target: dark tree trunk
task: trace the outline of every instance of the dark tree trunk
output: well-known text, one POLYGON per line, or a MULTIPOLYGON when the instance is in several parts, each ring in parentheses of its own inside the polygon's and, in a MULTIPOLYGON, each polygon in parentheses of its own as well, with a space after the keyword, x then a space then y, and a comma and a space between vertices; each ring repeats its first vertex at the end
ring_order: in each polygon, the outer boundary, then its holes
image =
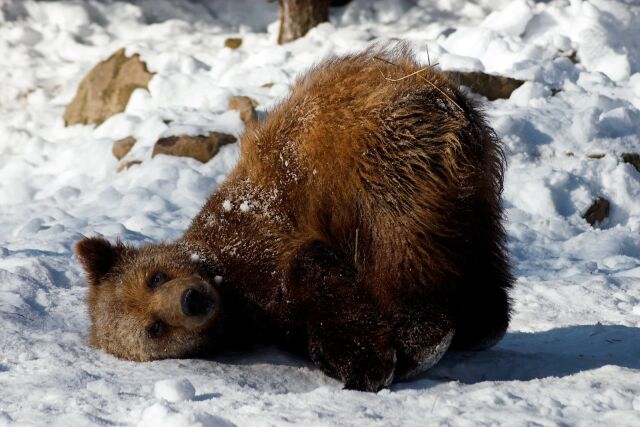
POLYGON ((280 10, 280 29, 278 39, 278 44, 283 44, 294 40, 303 36, 312 28, 322 22, 328 21, 328 13, 331 0, 279 0, 280 10))

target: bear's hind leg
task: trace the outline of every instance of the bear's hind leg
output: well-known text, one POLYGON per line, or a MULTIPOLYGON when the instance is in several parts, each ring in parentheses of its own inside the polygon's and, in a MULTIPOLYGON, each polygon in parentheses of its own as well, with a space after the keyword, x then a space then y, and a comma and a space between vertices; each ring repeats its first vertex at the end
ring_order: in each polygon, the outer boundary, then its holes
POLYGON ((353 267, 322 242, 312 241, 298 249, 291 260, 288 281, 291 285, 292 300, 298 301, 295 311, 296 323, 302 324, 306 337, 308 354, 315 364, 326 374, 342 381, 346 388, 367 391, 376 391, 390 384, 394 380, 396 353, 392 344, 390 323, 366 287, 358 281, 353 267))
POLYGON ((485 292, 471 292, 457 308, 456 331, 451 348, 460 351, 478 351, 492 347, 502 339, 506 332, 510 318, 510 300, 506 289, 501 287, 488 287, 480 287, 485 292))
POLYGON ((422 306, 418 309, 406 308, 401 309, 396 322, 394 338, 394 346, 397 350, 397 356, 396 378, 407 379, 427 370, 438 362, 449 348, 455 333, 454 327, 450 316, 433 304, 429 304, 426 306, 422 306))
POLYGON ((387 331, 363 331, 363 328, 373 328, 370 322, 341 322, 329 321, 309 325, 307 330, 308 338, 308 353, 313 362, 324 372, 330 376, 341 380, 347 389, 375 392, 391 384, 395 378, 395 371, 397 356, 391 344, 387 331))

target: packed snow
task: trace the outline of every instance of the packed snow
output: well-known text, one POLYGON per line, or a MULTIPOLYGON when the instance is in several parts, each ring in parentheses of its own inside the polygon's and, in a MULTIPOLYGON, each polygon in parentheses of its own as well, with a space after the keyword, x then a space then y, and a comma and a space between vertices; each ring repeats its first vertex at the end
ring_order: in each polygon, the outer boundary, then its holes
POLYGON ((60 1, 0 0, 0 409, 0 425, 278 426, 381 425, 640 425, 640 172, 622 160, 622 153, 640 153, 640 6, 635 0, 357 0, 331 11, 331 20, 314 28, 303 38, 283 46, 277 46, 277 3, 247 0, 190 2, 177 0, 76 0, 60 1), (340 383, 323 375, 308 361, 272 348, 202 360, 167 360, 141 364, 119 360, 88 345, 88 316, 85 306, 86 286, 72 245, 83 236, 98 235, 139 244, 175 239, 233 167, 239 155, 238 144, 227 145, 208 163, 161 155, 151 159, 151 147, 160 136, 217 131, 240 135, 244 127, 236 111, 226 110, 232 95, 246 95, 258 100, 260 116, 285 95, 295 77, 326 55, 358 51, 374 43, 390 44, 408 39, 420 60, 448 69, 480 71, 528 80, 508 98, 485 103, 490 121, 504 142, 508 161, 503 200, 517 286, 513 292, 514 316, 507 336, 492 350, 475 353, 449 353, 431 370, 375 394, 343 390, 340 383), (126 110, 98 126, 64 126, 62 116, 81 79, 95 64, 123 46, 128 54, 139 53, 154 75, 147 90, 135 91, 126 110), (124 160, 143 160, 120 174, 110 148, 115 140, 132 135, 138 142, 124 160), (610 216, 593 228, 581 216, 598 196, 611 201, 610 216), (226 37, 243 37, 243 46, 235 50, 223 47, 226 37))

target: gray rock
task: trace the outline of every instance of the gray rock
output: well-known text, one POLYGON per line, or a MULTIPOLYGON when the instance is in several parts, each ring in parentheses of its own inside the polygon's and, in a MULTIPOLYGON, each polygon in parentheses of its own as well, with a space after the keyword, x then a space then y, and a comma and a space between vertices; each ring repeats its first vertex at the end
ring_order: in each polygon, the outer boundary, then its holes
POLYGON ((224 42, 224 46, 231 49, 236 49, 240 47, 241 47, 243 40, 242 38, 226 38, 224 42))
POLYGON ((152 154, 152 158, 159 154, 163 154, 184 157, 190 157, 204 163, 210 160, 219 150, 221 146, 238 141, 233 135, 216 132, 212 132, 206 136, 200 135, 194 136, 188 135, 172 136, 159 139, 155 145, 152 154))
POLYGON ((498 99, 508 99, 513 91, 522 85, 524 81, 507 77, 499 76, 478 72, 444 71, 451 81, 467 87, 476 93, 484 96, 491 101, 498 99))
POLYGON ((120 49, 106 60, 97 64, 81 82, 78 88, 76 95, 64 112, 64 120, 66 126, 77 124, 100 124, 108 118, 125 110, 131 94, 134 90, 140 88, 147 89, 147 85, 153 74, 148 71, 145 63, 140 60, 137 54, 126 58, 124 49, 120 49))
POLYGON ((119 160, 126 156, 126 155, 131 149, 135 145, 136 141, 132 136, 128 136, 128 137, 115 141, 112 148, 112 152, 115 157, 119 160))
POLYGON ((129 160, 131 161, 126 161, 121 163, 117 168, 117 172, 122 172, 127 170, 131 167, 142 163, 142 161, 138 160, 129 160))
POLYGON ((640 172, 640 154, 636 153, 622 153, 621 158, 624 163, 628 163, 634 166, 637 171, 640 172))
POLYGON ((610 208, 610 202, 602 197, 598 197, 586 211, 582 216, 591 226, 595 226, 601 222, 609 216, 610 208))
POLYGON ((230 109, 239 111, 241 120, 245 123, 258 118, 255 108, 259 103, 255 100, 246 96, 233 96, 229 101, 228 108, 230 109))

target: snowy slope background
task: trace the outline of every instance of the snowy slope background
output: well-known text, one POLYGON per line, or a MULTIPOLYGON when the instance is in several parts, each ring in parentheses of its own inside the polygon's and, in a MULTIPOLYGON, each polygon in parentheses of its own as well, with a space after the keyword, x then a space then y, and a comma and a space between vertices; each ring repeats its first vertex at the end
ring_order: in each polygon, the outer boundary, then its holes
POLYGON ((629 0, 472 0, 354 0, 345 7, 332 9, 331 22, 320 25, 303 38, 283 46, 277 46, 277 4, 254 0, 192 2, 173 0, 113 1, 109 0, 63 1, 0 0, 0 425, 138 425, 143 426, 312 425, 640 425, 640 172, 620 159, 623 152, 640 152, 640 2, 629 0), (88 346, 84 280, 71 248, 85 234, 140 243, 176 239, 238 159, 238 144, 227 145, 207 164, 184 158, 161 156, 151 159, 151 147, 160 135, 215 130, 239 135, 244 127, 236 112, 226 110, 230 95, 247 95, 259 100, 262 112, 285 95, 294 77, 327 54, 359 51, 373 42, 387 43, 408 39, 422 62, 438 62, 443 69, 478 70, 528 80, 507 99, 486 103, 490 120, 505 144, 508 161, 504 195, 509 241, 517 281, 513 322, 503 342, 486 352, 448 354, 437 366, 419 377, 374 394, 342 390, 339 383, 324 376, 307 361, 273 349, 222 357, 216 360, 167 360, 143 364, 121 361, 88 346), (135 92, 126 110, 99 126, 64 127, 62 115, 84 74, 123 45, 129 54, 138 53, 155 75, 146 91, 135 92), (120 174, 110 150, 113 141, 130 135, 139 141, 127 158, 144 162, 120 174), (610 217, 594 229, 580 216, 599 195, 611 201, 610 217), (182 389, 175 384, 157 383, 167 379, 187 379, 196 389, 174 403, 161 398, 182 389), (223 48, 224 39, 232 36, 244 38, 240 50, 223 48))

